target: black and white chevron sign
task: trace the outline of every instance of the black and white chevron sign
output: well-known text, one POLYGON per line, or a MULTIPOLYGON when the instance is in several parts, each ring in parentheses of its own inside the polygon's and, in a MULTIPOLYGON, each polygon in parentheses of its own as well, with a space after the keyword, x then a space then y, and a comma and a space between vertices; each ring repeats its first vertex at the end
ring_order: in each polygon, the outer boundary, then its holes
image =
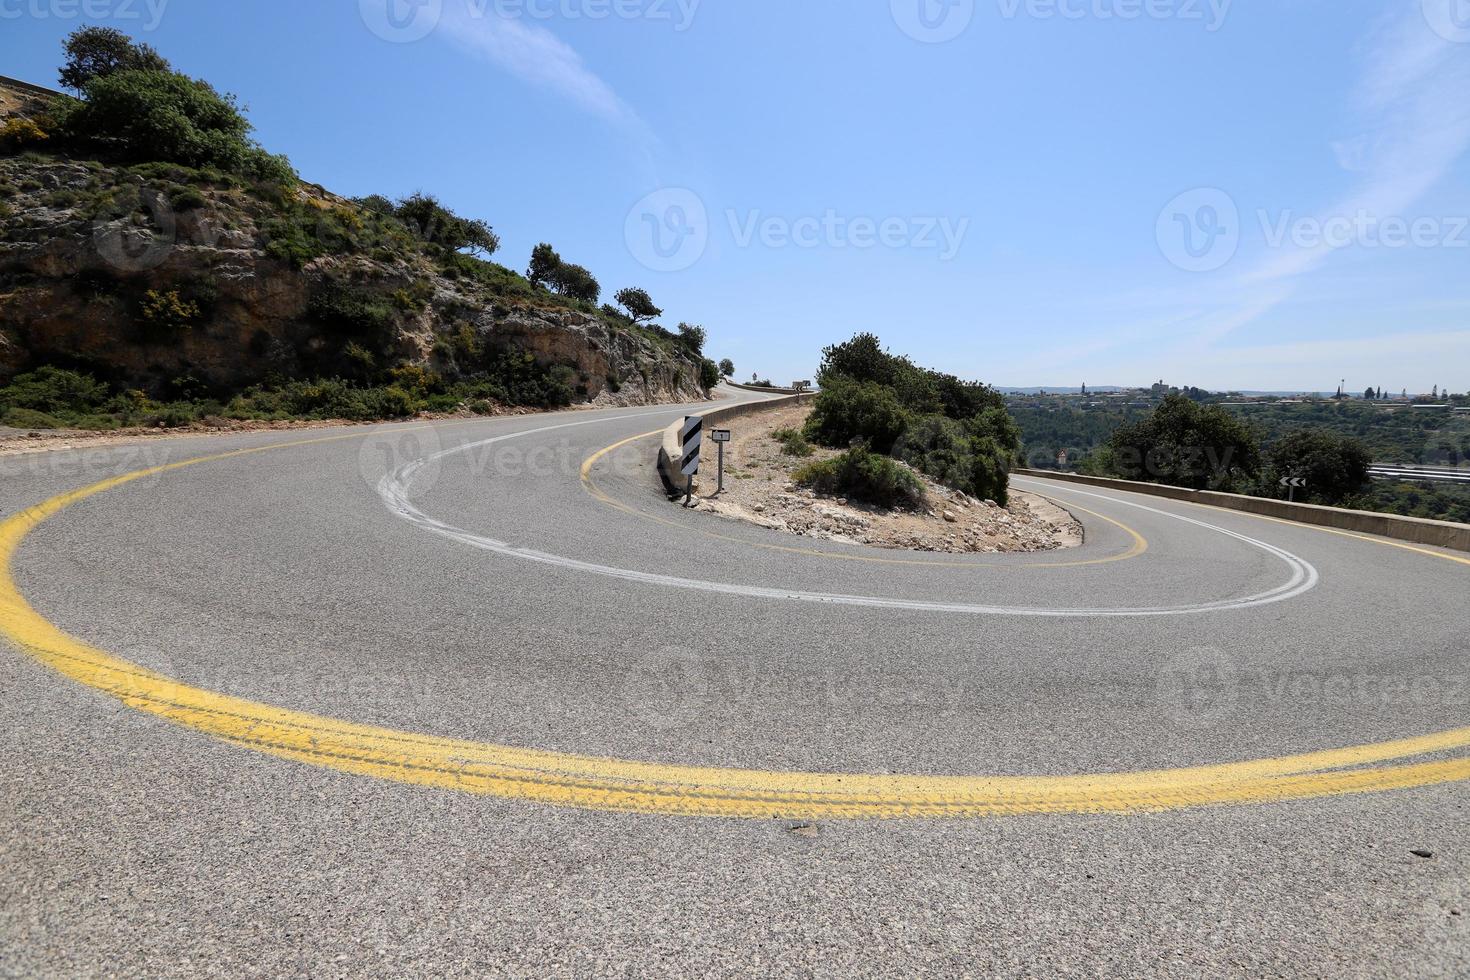
POLYGON ((698 473, 702 441, 703 417, 686 417, 681 433, 682 457, 680 471, 685 477, 692 477, 698 473))

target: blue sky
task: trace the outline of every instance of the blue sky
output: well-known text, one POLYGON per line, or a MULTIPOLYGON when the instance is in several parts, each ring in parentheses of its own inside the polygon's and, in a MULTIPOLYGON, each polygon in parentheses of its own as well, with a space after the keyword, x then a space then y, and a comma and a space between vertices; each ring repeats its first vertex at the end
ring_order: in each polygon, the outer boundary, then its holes
POLYGON ((84 22, 115 25, 156 46, 179 67, 241 97, 266 147, 288 154, 304 176, 343 194, 434 192, 458 210, 488 219, 504 239, 498 261, 523 269, 532 246, 543 239, 596 273, 607 296, 623 285, 644 285, 667 315, 707 326, 712 355, 780 381, 811 377, 823 345, 867 329, 922 363, 1001 385, 1176 383, 1219 388, 1311 388, 1470 389, 1470 5, 1461 0, 868 0, 339 0, 310 4, 280 0, 0 0, 0 73, 52 82, 63 36, 84 22))

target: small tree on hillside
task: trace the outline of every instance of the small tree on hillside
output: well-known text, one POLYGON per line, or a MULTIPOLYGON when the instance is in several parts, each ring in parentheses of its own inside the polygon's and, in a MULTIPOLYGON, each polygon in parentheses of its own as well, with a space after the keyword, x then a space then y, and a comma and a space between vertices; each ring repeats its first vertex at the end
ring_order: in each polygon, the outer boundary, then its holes
POLYGON ((434 196, 421 193, 417 193, 398 202, 393 211, 403 224, 420 239, 452 251, 467 251, 486 258, 498 249, 500 240, 488 223, 481 220, 463 218, 447 208, 434 196))
POLYGON ((533 285, 550 286, 557 271, 562 266, 562 260, 554 248, 548 243, 540 243, 533 250, 526 277, 533 285))
POLYGON ((702 356, 704 346, 707 339, 707 331, 701 326, 681 322, 678 326, 678 341, 684 348, 697 357, 702 356))
POLYGON ((648 293, 644 289, 633 287, 621 289, 614 297, 616 302, 627 310, 629 317, 635 324, 650 321, 662 315, 663 311, 655 306, 648 293))
POLYGON ((600 296, 600 285, 590 271, 579 265, 563 262, 556 270, 551 279, 552 286, 561 294, 580 301, 595 304, 600 296))
POLYGON ((727 358, 719 361, 719 367, 721 375, 725 378, 732 378, 735 373, 735 365, 731 359, 727 358))
POLYGON ((291 184, 297 179, 286 158, 266 153, 250 136, 251 127, 232 96, 221 94, 207 83, 172 71, 122 70, 88 80, 83 101, 59 100, 52 106, 59 132, 72 144, 130 162, 164 161, 194 167, 210 167, 263 180, 291 184))
POLYGON ((106 77, 121 71, 137 70, 166 72, 171 70, 170 63, 149 45, 136 43, 126 34, 113 28, 87 27, 74 31, 67 39, 64 47, 66 61, 59 73, 59 81, 63 87, 80 93, 91 80, 106 77))

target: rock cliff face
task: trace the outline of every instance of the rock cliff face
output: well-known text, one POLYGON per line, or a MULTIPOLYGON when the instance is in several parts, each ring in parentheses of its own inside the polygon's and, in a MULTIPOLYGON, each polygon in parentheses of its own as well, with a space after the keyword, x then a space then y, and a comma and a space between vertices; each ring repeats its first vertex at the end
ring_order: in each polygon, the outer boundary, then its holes
POLYGON ((325 376, 354 377, 408 365, 449 377, 471 377, 484 356, 528 355, 540 368, 555 370, 579 400, 622 405, 704 398, 698 361, 667 338, 537 289, 503 268, 433 251, 370 211, 309 184, 287 192, 245 187, 236 181, 165 165, 119 167, 32 154, 0 158, 0 382, 43 362, 78 367, 120 384, 161 392, 183 380, 209 388, 237 389, 274 378, 325 376))

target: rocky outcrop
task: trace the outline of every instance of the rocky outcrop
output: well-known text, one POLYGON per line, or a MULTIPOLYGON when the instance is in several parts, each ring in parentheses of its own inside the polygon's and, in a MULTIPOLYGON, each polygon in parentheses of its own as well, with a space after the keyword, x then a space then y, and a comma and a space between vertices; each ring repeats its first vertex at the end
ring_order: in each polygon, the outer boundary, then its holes
POLYGON ((532 288, 506 269, 475 264, 469 270, 397 233, 389 234, 360 206, 308 184, 278 199, 226 179, 201 182, 195 173, 159 165, 125 168, 31 156, 0 158, 0 382, 40 362, 84 368, 107 380, 160 393, 184 383, 234 390, 273 378, 343 376, 407 365, 454 377, 471 375, 465 349, 525 351, 542 367, 560 370, 578 398, 610 405, 701 399, 699 365, 689 354, 653 333, 532 288))

